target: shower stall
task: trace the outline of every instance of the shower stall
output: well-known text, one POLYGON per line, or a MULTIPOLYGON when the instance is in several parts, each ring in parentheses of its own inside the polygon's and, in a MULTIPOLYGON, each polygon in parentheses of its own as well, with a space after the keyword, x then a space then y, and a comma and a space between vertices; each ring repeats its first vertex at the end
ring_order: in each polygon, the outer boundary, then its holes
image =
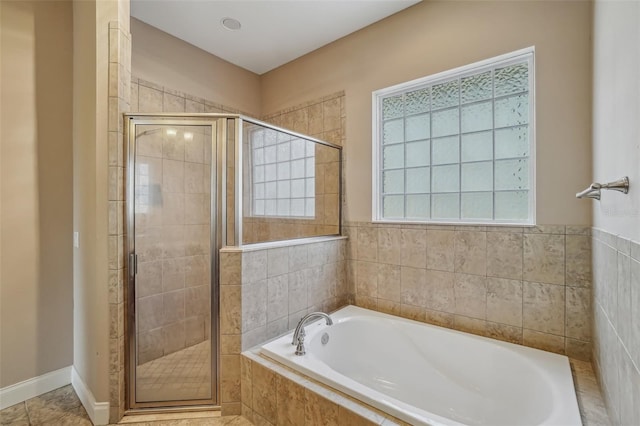
POLYGON ((224 247, 327 235, 339 235, 341 219, 341 147, 243 116, 231 114, 124 114, 127 162, 126 185, 126 305, 127 407, 130 411, 183 409, 193 407, 216 407, 220 405, 219 290, 219 250, 224 247))

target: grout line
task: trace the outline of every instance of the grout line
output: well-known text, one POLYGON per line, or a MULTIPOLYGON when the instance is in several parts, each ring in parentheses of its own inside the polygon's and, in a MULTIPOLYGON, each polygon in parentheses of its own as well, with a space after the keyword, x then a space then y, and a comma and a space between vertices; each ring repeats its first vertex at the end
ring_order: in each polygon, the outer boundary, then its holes
POLYGON ((27 419, 30 426, 32 424, 28 408, 25 400, 22 404, 24 404, 25 411, 27 415, 27 419))

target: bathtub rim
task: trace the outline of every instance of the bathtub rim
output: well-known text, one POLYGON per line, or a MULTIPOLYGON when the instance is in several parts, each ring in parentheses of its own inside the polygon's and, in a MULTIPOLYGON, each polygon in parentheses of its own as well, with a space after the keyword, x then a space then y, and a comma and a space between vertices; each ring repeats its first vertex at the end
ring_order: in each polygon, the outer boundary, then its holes
MULTIPOLYGON (((554 404, 545 421, 554 420, 560 415, 560 420, 568 418, 575 421, 577 425, 581 424, 581 414, 577 399, 576 390, 569 359, 566 355, 562 355, 539 349, 439 326, 352 305, 346 305, 332 312, 331 315, 340 314, 338 318, 333 318, 336 322, 344 321, 347 317, 361 314, 433 328, 453 334, 458 334, 519 352, 530 352, 536 356, 552 360, 551 370, 544 373, 553 371, 563 376, 554 377, 553 392, 562 398, 560 401, 553 400, 554 404)), ((407 407, 428 414, 426 418, 429 424, 436 426, 456 426, 465 424, 416 407, 373 389, 337 372, 327 365, 318 360, 317 361, 336 374, 357 385, 356 388, 364 387, 379 395, 393 400, 385 407, 378 407, 379 401, 370 396, 358 390, 353 390, 347 385, 338 382, 333 378, 317 373, 305 365, 304 359, 301 363, 292 362, 298 358, 277 354, 269 354, 265 347, 277 341, 285 339, 291 339, 292 332, 287 332, 254 348, 260 356, 285 367, 299 374, 358 401, 362 404, 406 422, 426 421, 411 415, 411 410, 407 411, 407 407), (350 391, 359 394, 353 396, 350 391)), ((307 335, 307 341, 311 342, 315 335, 327 328, 323 320, 317 320, 306 325, 307 335)), ((535 368, 541 370, 536 364, 535 368)))
MULTIPOLYGON (((325 399, 359 416, 372 423, 383 426, 411 426, 411 424, 368 404, 341 391, 323 383, 301 372, 268 357, 260 353, 260 344, 250 349, 244 351, 239 355, 250 361, 270 370, 288 380, 292 381, 306 390, 314 393, 320 397, 325 399)), ((255 411, 254 407, 246 407, 255 411)), ((241 401, 243 406, 247 405, 241 401)))

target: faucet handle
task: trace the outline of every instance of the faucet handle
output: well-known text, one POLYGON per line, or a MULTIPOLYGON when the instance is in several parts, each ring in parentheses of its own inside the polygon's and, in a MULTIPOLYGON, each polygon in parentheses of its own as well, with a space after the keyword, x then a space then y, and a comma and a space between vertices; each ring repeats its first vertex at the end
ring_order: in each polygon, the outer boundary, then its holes
POLYGON ((304 344, 304 340, 305 336, 304 332, 301 332, 298 338, 297 347, 296 345, 295 355, 305 355, 306 352, 304 344))

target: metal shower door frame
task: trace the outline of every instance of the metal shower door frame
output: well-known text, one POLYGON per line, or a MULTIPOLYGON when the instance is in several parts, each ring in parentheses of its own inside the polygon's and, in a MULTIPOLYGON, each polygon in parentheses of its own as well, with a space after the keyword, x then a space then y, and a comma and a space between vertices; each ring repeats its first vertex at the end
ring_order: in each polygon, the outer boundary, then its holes
POLYGON ((237 115, 209 114, 124 114, 124 134, 126 145, 126 192, 125 203, 126 213, 125 266, 126 276, 124 293, 125 303, 125 384, 126 411, 130 413, 137 412, 159 412, 184 411, 189 409, 220 408, 220 344, 219 303, 219 250, 226 242, 226 216, 227 119, 238 119, 237 115), (211 335, 212 344, 211 353, 211 399, 146 402, 136 402, 136 337, 135 282, 137 270, 137 257, 135 249, 135 174, 136 128, 140 125, 176 126, 211 126, 211 174, 210 259, 211 275, 210 279, 211 335))

